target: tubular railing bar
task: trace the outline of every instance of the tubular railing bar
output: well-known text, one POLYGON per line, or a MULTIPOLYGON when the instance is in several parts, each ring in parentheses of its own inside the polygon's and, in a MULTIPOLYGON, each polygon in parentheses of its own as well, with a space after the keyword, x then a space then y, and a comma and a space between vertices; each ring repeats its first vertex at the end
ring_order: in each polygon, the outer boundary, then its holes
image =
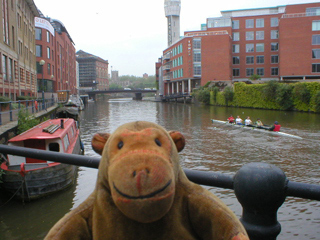
MULTIPOLYGON (((100 158, 87 156, 71 154, 56 152, 34 149, 21 147, 11 146, 0 144, 0 153, 4 154, 8 154, 29 157, 68 164, 87 167, 92 168, 98 168, 99 166, 100 158)), ((186 169, 184 169, 187 176, 191 181, 201 185, 211 186, 216 187, 230 189, 234 189, 234 175, 229 175, 210 171, 208 172, 186 169)), ((286 196, 296 197, 320 201, 320 185, 295 182, 288 180, 286 187, 286 196)))

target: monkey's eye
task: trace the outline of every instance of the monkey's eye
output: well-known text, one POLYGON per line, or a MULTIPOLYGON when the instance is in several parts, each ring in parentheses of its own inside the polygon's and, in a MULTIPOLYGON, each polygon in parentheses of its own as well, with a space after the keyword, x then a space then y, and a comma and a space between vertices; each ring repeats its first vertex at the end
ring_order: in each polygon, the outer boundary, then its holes
POLYGON ((123 141, 120 141, 118 144, 118 149, 121 149, 122 148, 124 144, 123 141))
POLYGON ((160 147, 162 145, 159 139, 155 139, 155 143, 160 147))

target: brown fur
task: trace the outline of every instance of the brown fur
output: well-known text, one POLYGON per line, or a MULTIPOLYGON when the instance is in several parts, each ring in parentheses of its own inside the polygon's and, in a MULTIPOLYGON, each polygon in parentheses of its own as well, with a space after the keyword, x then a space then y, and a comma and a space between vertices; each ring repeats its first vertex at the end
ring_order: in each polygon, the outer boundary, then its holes
POLYGON ((249 239, 244 228, 231 210, 226 207, 224 203, 211 193, 200 186, 189 181, 180 166, 178 152, 184 148, 185 142, 183 135, 177 131, 168 132, 158 125, 147 122, 133 122, 121 126, 112 134, 97 134, 93 137, 92 144, 94 150, 102 155, 98 175, 97 183, 94 191, 84 202, 61 219, 49 232, 45 239, 108 239, 112 240, 177 239, 189 240, 194 239, 245 240, 249 239))

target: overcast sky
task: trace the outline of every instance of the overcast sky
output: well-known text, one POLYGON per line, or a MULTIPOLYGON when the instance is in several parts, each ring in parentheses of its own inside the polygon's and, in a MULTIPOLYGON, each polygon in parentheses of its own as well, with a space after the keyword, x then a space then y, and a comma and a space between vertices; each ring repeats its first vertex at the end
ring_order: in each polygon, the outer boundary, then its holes
MULTIPOLYGON (((151 75, 155 75, 155 64, 161 56, 164 49, 167 48, 167 22, 164 11, 164 0, 114 0, 110 1, 102 0, 92 0, 88 1, 80 0, 34 0, 36 5, 44 15, 54 19, 60 20, 65 26, 75 44, 76 51, 81 50, 108 60, 109 64, 109 74, 111 70, 118 70, 120 75, 130 75, 141 76, 145 73, 151 75)), ((217 17, 221 16, 220 11, 228 10, 269 7, 289 4, 319 2, 311 0, 304 1, 300 0, 227 0, 220 1, 213 0, 181 0, 180 25, 180 35, 182 36, 184 31, 199 30, 202 23, 206 23, 206 19, 210 17, 217 17)))

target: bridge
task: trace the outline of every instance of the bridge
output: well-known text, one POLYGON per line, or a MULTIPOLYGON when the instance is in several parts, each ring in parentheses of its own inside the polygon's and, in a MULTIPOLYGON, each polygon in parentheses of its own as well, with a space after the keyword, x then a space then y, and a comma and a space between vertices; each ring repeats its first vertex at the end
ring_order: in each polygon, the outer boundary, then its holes
POLYGON ((136 89, 128 90, 120 89, 118 90, 100 90, 88 91, 86 92, 88 95, 90 99, 92 99, 96 100, 96 95, 99 94, 104 94, 121 93, 134 93, 135 95, 134 100, 142 100, 142 94, 145 93, 155 93, 158 91, 156 90, 136 89))

